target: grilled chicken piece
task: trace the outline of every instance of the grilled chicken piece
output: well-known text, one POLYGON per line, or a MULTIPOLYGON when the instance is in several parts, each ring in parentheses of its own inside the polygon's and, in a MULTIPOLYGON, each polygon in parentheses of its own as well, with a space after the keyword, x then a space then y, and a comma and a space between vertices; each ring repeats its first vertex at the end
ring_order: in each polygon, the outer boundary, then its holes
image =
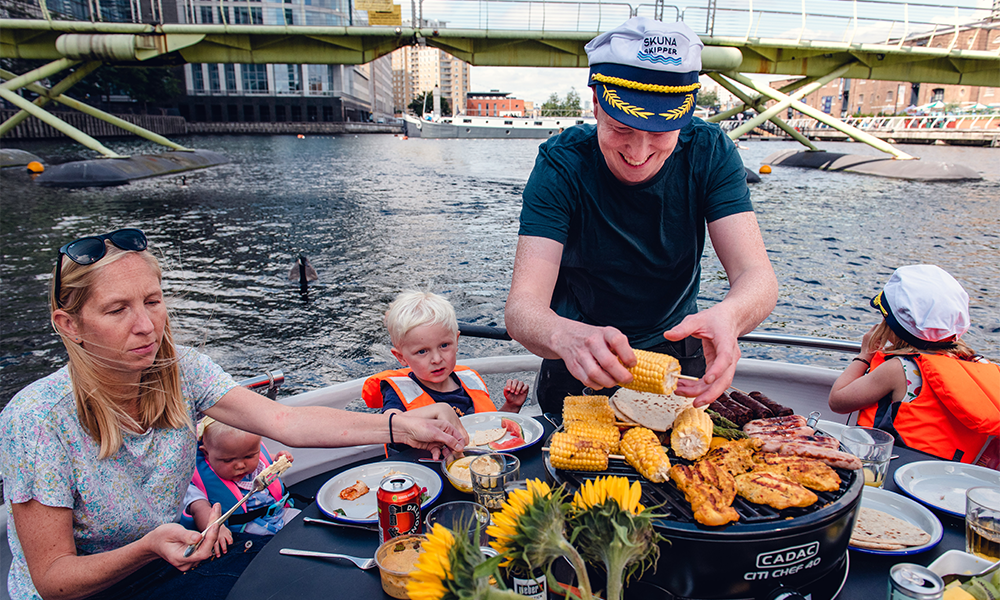
POLYGON ((751 471, 776 473, 810 489, 820 491, 833 492, 839 489, 841 482, 839 475, 830 467, 821 461, 795 456, 787 456, 770 453, 760 453, 754 456, 755 464, 751 471))
POLYGON ((753 456, 763 443, 759 440, 752 438, 730 441, 709 452, 702 460, 711 462, 733 476, 744 473, 754 468, 755 464, 753 456))
POLYGON ((763 442, 761 449, 764 452, 779 452, 783 445, 793 443, 837 450, 840 444, 839 439, 826 436, 802 435, 784 436, 754 435, 753 437, 763 442))
POLYGON ((683 465, 676 465, 670 469, 670 477, 691 504, 695 520, 702 524, 710 526, 719 526, 738 520, 739 515, 731 506, 736 494, 735 482, 733 477, 710 461, 702 460, 691 466, 683 465))
POLYGON ((341 499, 348 501, 352 501, 364 495, 369 492, 368 486, 363 482, 357 479, 355 484, 342 490, 339 495, 341 499))
POLYGON ((735 477, 737 491, 740 496, 751 502, 758 504, 764 504, 780 510, 791 507, 807 507, 819 500, 815 493, 781 475, 770 473, 749 472, 735 477))
POLYGON ((749 435, 762 431, 773 430, 783 430, 807 427, 807 419, 800 415, 789 415, 789 416, 758 419, 750 421, 743 426, 743 431, 749 435))

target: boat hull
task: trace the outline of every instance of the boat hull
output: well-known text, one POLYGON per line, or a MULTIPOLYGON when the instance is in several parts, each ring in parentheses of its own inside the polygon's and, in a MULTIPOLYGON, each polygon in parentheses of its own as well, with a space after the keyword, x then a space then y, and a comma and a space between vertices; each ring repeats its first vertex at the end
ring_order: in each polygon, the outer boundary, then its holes
POLYGON ((467 118, 457 117, 455 122, 438 122, 408 118, 404 118, 405 132, 408 137, 418 137, 436 139, 546 139, 559 133, 565 128, 576 125, 581 121, 588 123, 594 119, 581 119, 571 118, 534 120, 530 119, 478 118, 467 118))

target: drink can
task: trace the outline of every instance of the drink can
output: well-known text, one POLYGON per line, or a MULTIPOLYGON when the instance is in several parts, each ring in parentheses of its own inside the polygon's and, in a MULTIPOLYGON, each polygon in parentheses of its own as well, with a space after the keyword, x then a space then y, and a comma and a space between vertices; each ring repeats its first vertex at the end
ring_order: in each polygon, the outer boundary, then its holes
POLYGON ((383 479, 376 493, 379 530, 381 543, 404 534, 417 534, 422 532, 422 524, 420 502, 420 488, 410 476, 403 474, 389 476, 383 479))
POLYGON ((889 579, 888 600, 936 600, 943 598, 944 584, 940 576, 925 567, 915 564, 901 563, 893 566, 890 570, 889 579))

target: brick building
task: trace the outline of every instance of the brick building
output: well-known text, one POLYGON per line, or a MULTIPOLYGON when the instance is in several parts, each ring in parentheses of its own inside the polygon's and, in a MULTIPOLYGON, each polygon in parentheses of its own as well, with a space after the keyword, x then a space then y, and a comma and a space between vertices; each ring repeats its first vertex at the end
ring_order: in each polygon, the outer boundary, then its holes
POLYGON ((469 92, 466 104, 466 114, 472 116, 508 116, 521 117, 526 116, 524 100, 509 97, 509 93, 492 90, 488 92, 469 92))

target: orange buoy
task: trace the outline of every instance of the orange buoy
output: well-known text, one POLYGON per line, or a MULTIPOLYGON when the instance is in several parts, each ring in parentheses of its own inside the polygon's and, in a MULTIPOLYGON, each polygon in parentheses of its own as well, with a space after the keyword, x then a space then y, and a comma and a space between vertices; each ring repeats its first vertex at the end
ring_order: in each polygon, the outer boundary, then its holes
POLYGON ((37 161, 32 161, 27 164, 27 170, 31 173, 39 174, 45 171, 44 165, 37 161))
POLYGON ((759 173, 764 174, 770 174, 772 170, 770 166, 765 164, 765 165, 760 166, 759 173))
POLYGON ((306 137, 302 134, 298 134, 297 137, 299 139, 303 139, 306 137))
POLYGON ((403 140, 407 140, 408 138, 408 136, 407 135, 403 135, 402 138, 403 140))

